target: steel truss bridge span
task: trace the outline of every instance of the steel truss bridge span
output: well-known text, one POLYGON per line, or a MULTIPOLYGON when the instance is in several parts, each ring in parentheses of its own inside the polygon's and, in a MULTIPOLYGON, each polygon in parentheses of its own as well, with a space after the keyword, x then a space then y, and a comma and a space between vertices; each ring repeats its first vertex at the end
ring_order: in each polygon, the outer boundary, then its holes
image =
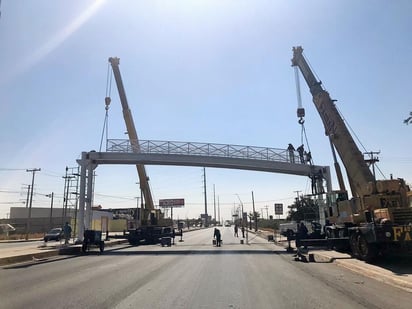
POLYGON ((78 239, 82 241, 84 229, 90 227, 92 207, 93 185, 93 172, 98 165, 107 164, 115 165, 119 164, 126 165, 134 165, 138 164, 157 165, 196 166, 247 170, 278 173, 312 177, 320 173, 326 182, 327 192, 331 192, 331 178, 329 166, 320 166, 302 163, 295 153, 290 154, 287 150, 274 148, 234 145, 203 143, 160 141, 141 140, 136 144, 131 144, 129 140, 107 140, 107 152, 82 152, 81 159, 77 160, 80 168, 79 218, 85 218, 84 225, 80 225, 78 231, 78 239))
POLYGON ((135 164, 162 165, 194 166, 239 169, 280 173, 306 176, 310 176, 318 172, 320 168, 323 173, 327 174, 326 167, 306 164, 302 163, 296 152, 293 152, 293 159, 289 150, 276 148, 236 145, 209 143, 168 141, 148 140, 141 140, 136 144, 130 142, 130 140, 108 139, 107 144, 106 153, 89 153, 90 159, 94 160, 97 164, 135 164), (133 145, 137 145, 135 150, 133 145))

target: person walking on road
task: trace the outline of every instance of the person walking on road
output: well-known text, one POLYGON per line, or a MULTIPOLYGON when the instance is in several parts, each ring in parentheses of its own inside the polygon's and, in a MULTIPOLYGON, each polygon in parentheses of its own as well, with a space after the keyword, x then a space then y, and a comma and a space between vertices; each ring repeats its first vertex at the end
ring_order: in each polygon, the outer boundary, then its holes
POLYGON ((304 223, 305 222, 300 222, 297 227, 296 242, 296 246, 298 249, 301 245, 301 240, 306 239, 308 235, 308 230, 304 223))
POLYGON ((235 224, 234 229, 234 236, 237 237, 238 237, 238 228, 237 224, 235 224))
POLYGON ((245 238, 245 228, 243 225, 241 229, 242 233, 242 237, 245 238))
POLYGON ((221 234, 219 229, 215 228, 214 231, 214 237, 216 240, 216 246, 219 247, 221 246, 221 234))
POLYGON ((67 221, 63 227, 63 231, 65 242, 65 244, 68 244, 69 242, 69 240, 71 236, 72 229, 68 222, 67 221))

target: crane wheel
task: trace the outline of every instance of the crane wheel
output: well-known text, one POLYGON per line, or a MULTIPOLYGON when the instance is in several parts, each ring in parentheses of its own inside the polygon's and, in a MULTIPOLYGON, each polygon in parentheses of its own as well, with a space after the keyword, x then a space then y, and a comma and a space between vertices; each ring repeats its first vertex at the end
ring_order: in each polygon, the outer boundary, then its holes
POLYGON ((358 240, 359 234, 355 233, 351 235, 349 239, 349 243, 352 254, 353 257, 358 258, 359 256, 358 240))
POLYGON ((368 243, 365 236, 360 234, 357 238, 358 257, 362 260, 369 262, 373 261, 377 257, 378 253, 378 249, 376 244, 372 243, 368 243))

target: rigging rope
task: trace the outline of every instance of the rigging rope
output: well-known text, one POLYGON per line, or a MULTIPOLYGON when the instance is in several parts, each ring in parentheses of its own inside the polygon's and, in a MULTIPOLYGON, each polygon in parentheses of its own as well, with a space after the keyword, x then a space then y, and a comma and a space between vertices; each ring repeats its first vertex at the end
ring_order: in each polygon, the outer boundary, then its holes
POLYGON ((297 98, 298 102, 297 115, 299 119, 298 122, 301 126, 302 130, 301 131, 301 145, 302 145, 306 144, 308 151, 307 153, 311 153, 305 128, 304 123, 305 122, 304 118, 305 114, 305 110, 302 105, 302 101, 300 87, 299 71, 297 66, 294 67, 295 71, 295 78, 296 88, 297 98))
MULTIPOLYGON (((311 152, 307 136, 306 131, 304 124, 303 122, 301 125, 302 130, 301 131, 301 144, 305 144, 306 141, 306 144, 308 151, 307 153, 311 153, 311 152), (304 139, 305 137, 305 141, 304 143, 304 139)), ((312 157, 312 162, 314 165, 314 161, 312 157)))
POLYGON ((108 138, 108 112, 111 100, 110 98, 111 92, 112 78, 112 74, 110 68, 110 64, 108 64, 107 77, 106 84, 106 88, 105 107, 105 117, 102 131, 100 144, 99 151, 100 152, 101 152, 104 136, 105 133, 106 135, 106 141, 108 138))

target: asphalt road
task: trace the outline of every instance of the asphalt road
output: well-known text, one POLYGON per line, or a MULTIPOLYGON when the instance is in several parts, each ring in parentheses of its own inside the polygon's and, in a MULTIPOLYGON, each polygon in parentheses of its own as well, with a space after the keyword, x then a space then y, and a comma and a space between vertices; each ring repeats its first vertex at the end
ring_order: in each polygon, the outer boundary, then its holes
POLYGON ((328 308, 410 308, 411 293, 359 275, 333 264, 303 263, 297 262, 283 249, 249 233, 249 245, 240 243, 240 238, 233 237, 231 228, 222 228, 223 247, 218 248, 211 245, 213 229, 197 231, 185 234, 183 242, 177 242, 174 247, 146 246, 138 247, 118 246, 99 255, 94 251, 89 256, 63 257, 36 263, 28 263, 0 268, 0 308, 328 308))

